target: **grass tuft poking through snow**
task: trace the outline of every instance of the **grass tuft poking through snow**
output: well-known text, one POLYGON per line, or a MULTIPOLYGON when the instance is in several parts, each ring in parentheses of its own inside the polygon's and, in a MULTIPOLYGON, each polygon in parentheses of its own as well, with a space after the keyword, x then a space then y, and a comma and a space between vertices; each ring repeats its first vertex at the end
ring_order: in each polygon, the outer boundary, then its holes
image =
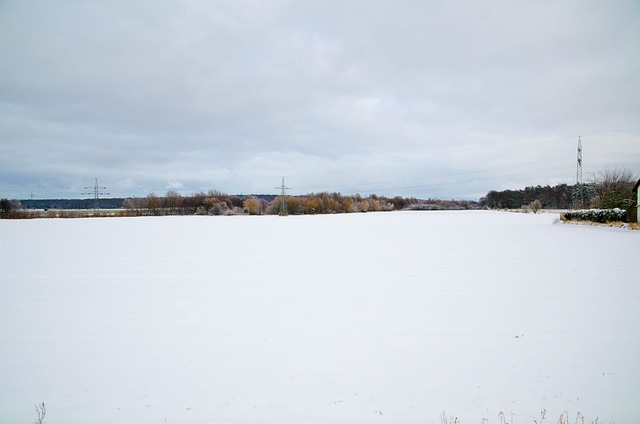
MULTIPOLYGON (((461 424, 460 420, 452 415, 447 416, 446 412, 443 411, 441 418, 441 424, 461 424)), ((498 412, 498 424, 516 424, 513 414, 508 422, 503 411, 498 412)), ((558 424, 571 424, 569 418, 569 414, 567 411, 563 411, 560 415, 557 421, 558 424)), ((540 413, 540 419, 533 419, 533 424, 542 424, 546 423, 546 409, 542 409, 540 413)), ((577 424, 585 424, 585 418, 580 411, 577 411, 574 423, 577 424)), ((492 422, 486 417, 482 419, 481 424, 489 424, 492 422)), ((598 418, 596 417, 595 421, 591 421, 591 424, 598 424, 598 418)), ((531 421, 522 419, 518 421, 523 423, 531 421)))
POLYGON ((46 409, 44 401, 35 405, 36 415, 37 413, 37 418, 35 422, 35 424, 43 424, 46 413, 46 409))

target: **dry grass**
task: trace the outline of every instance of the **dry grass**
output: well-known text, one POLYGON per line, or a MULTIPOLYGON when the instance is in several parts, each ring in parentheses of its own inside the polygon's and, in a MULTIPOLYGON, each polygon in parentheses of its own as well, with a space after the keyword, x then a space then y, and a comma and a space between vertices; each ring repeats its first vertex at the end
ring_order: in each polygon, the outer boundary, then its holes
MULTIPOLYGON (((563 411, 557 420, 548 421, 546 417, 547 413, 546 409, 542 409, 540 412, 540 419, 533 419, 533 424, 554 423, 554 421, 558 424, 585 424, 585 418, 579 410, 576 414, 575 421, 572 422, 569 417, 569 413, 567 411, 563 411)), ((442 424, 460 424, 461 422, 459 418, 452 415, 447 416, 446 412, 444 410, 440 418, 442 424)), ((498 419, 497 424, 516 424, 512 413, 508 421, 504 412, 500 411, 497 417, 498 419)), ((489 424, 491 421, 486 417, 482 419, 481 424, 489 424)), ((590 421, 590 424, 598 424, 598 417, 596 417, 594 421, 590 421)), ((531 423, 531 421, 526 421, 524 419, 517 424, 531 423)))

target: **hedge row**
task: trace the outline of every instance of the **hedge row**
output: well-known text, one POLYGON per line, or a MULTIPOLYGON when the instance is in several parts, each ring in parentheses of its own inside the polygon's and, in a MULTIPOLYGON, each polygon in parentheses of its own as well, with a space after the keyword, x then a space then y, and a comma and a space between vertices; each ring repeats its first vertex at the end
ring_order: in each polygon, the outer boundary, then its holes
POLYGON ((604 223, 618 221, 626 221, 626 211, 618 208, 612 209, 593 209, 569 211, 564 213, 564 218, 567 220, 580 220, 604 223))

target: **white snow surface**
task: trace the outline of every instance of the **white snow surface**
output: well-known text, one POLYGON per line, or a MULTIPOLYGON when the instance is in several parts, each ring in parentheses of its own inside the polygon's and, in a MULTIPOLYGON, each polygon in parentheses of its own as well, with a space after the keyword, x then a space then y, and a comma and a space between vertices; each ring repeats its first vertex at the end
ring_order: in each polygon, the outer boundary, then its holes
POLYGON ((30 423, 36 418, 35 403, 46 402, 46 424, 199 423, 439 423, 442 410, 464 423, 497 422, 501 410, 511 423, 532 423, 545 407, 549 423, 566 410, 572 422, 579 410, 589 422, 640 423, 640 232, 556 223, 558 215, 471 211, 466 212, 403 212, 310 216, 166 217, 0 221, 0 423, 30 423))

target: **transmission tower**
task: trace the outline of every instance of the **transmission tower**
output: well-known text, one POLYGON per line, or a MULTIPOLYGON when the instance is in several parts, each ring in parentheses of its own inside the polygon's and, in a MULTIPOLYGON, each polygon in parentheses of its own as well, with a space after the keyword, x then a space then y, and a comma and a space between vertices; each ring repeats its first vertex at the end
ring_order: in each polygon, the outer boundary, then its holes
POLYGON ((286 187, 285 184, 284 177, 282 177, 282 181, 281 186, 277 187, 274 188, 276 189, 280 189, 280 213, 278 213, 282 216, 287 215, 286 191, 290 187, 286 187))
POLYGON ((580 208, 584 208, 584 193, 583 178, 582 147, 581 138, 580 136, 578 142, 577 155, 576 182, 576 188, 577 192, 576 199, 577 201, 579 196, 580 208))
POLYGON ((94 201, 94 210, 97 211, 99 210, 99 199, 101 195, 108 195, 111 193, 105 192, 100 191, 102 190, 106 190, 107 187, 101 187, 98 185, 98 181, 96 177, 95 179, 95 183, 93 187, 88 186, 83 188, 86 190, 91 189, 92 189, 92 192, 85 192, 81 194, 84 195, 93 195, 94 201))

